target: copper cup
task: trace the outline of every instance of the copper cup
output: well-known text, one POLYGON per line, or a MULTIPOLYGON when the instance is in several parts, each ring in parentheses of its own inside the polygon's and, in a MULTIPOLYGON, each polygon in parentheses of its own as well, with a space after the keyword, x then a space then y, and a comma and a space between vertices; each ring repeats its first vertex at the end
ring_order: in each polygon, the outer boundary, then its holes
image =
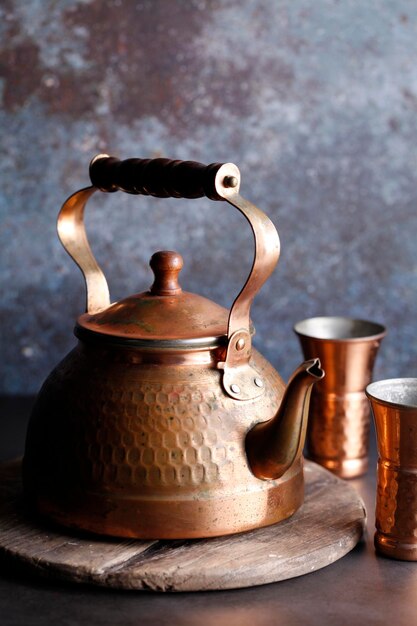
POLYGON ((413 561, 417 561, 417 378, 402 378, 375 382, 369 385, 366 390, 373 412, 377 436, 378 458, 378 478, 377 483, 375 547, 378 552, 392 558, 413 561))
POLYGON ((340 317, 318 317, 304 320, 297 323, 294 328, 306 358, 319 357, 326 375, 324 379, 317 383, 312 393, 307 438, 307 456, 342 478, 354 478, 367 472, 368 464, 370 414, 369 405, 365 393, 365 388, 371 381, 373 367, 379 346, 386 333, 385 327, 380 324, 369 321, 340 317))

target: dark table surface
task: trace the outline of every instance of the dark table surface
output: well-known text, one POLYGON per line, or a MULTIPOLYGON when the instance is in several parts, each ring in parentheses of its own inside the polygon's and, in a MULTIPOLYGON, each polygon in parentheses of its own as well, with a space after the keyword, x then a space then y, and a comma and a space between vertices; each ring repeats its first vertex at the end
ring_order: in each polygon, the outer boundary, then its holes
MULTIPOLYGON (((374 439, 372 435, 370 471, 366 477, 351 481, 364 500, 368 514, 367 533, 363 540, 352 552, 332 565, 308 575, 282 582, 234 591, 169 594, 108 590, 78 585, 68 585, 12 572, 0 561, 0 626, 92 625, 96 624, 134 626, 192 625, 209 626, 287 626, 303 624, 323 626, 327 624, 372 626, 390 624, 411 626, 417 623, 417 564, 390 560, 376 556, 373 547, 376 453, 374 439)), ((22 454, 27 421, 32 401, 30 398, 1 398, 0 403, 0 462, 22 454)))

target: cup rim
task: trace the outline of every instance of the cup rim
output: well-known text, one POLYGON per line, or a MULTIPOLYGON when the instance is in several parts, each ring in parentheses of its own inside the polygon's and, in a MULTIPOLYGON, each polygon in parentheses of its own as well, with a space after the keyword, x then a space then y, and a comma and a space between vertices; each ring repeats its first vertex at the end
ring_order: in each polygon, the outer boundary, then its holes
POLYGON ((408 409, 417 410, 417 378, 413 377, 408 377, 406 378, 400 378, 384 379, 371 382, 365 389, 365 393, 368 398, 382 405, 402 409, 408 409), (416 395, 416 400, 414 404, 406 401, 402 402, 396 402, 385 398, 382 394, 384 387, 394 387, 406 384, 409 383, 413 383, 416 395), (380 393, 377 393, 379 389, 380 393))
POLYGON ((299 336, 313 339, 319 341, 340 343, 347 342, 358 342, 381 339, 385 336, 387 331, 385 325, 369 320, 345 316, 316 316, 298 321, 293 327, 293 331, 299 336), (331 322, 347 323, 361 325, 370 327, 370 329, 374 328, 374 332, 366 333, 362 335, 355 336, 335 337, 330 337, 320 336, 320 333, 315 333, 307 328, 303 330, 303 326, 311 325, 312 323, 331 322))

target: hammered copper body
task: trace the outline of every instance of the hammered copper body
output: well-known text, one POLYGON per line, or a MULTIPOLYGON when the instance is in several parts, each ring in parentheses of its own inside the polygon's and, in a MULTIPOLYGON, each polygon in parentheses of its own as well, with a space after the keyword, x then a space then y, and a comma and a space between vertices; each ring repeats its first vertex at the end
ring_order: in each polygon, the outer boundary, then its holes
POLYGON ((379 381, 369 385, 366 390, 372 409, 376 428, 378 455, 375 546, 377 551, 386 556, 397 559, 417 561, 417 379, 406 378, 379 381))
POLYGON ((312 393, 307 438, 307 456, 342 478, 353 478, 366 473, 368 466, 370 416, 369 405, 364 392, 365 388, 371 381, 375 359, 381 342, 386 332, 382 325, 367 321, 340 317, 319 317, 305 320, 296 324, 294 329, 299 339, 305 358, 319 357, 327 376, 315 386, 312 393))
POLYGON ((39 394, 29 423, 23 467, 26 496, 36 510, 63 524, 103 534, 154 539, 206 537, 233 533, 274 523, 292 515, 303 502, 303 475, 302 452, 311 385, 324 375, 316 358, 298 367, 287 388, 272 366, 252 347, 253 330, 249 316, 252 299, 275 267, 279 254, 279 239, 275 228, 265 214, 239 195, 239 170, 232 164, 206 166, 163 159, 120 161, 102 155, 92 163, 92 187, 77 192, 64 203, 57 223, 61 242, 83 272, 87 288, 87 312, 79 316, 75 330, 79 345, 59 364, 45 382, 39 394), (203 297, 183 291, 178 280, 182 257, 173 251, 156 252, 150 263, 156 277, 150 289, 112 304, 105 278, 89 247, 83 219, 85 203, 97 189, 189 198, 204 196, 226 200, 244 214, 254 233, 255 251, 253 264, 248 278, 229 311, 203 297))

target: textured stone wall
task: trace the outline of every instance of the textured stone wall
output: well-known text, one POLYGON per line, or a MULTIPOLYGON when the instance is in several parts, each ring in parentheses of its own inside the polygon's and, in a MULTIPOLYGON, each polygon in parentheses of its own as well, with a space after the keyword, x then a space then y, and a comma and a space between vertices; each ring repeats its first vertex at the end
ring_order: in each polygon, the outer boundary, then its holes
MULTIPOLYGON (((82 276, 61 247, 55 233, 55 217, 64 198, 88 182, 88 164, 92 156, 103 151, 123 158, 163 156, 204 162, 233 161, 242 169, 242 193, 266 211, 277 225, 282 241, 282 256, 275 273, 256 300, 252 316, 257 329, 257 345, 286 378, 302 357, 291 325, 301 318, 323 314, 347 314, 385 322, 389 330, 377 366, 376 377, 417 376, 417 10, 413 0, 143 0, 3 0, 0 5, 1 155, 0 211, 1 215, 1 390, 7 393, 34 392, 55 363, 74 345, 71 326, 85 304, 82 276)), ((108 276, 113 300, 147 288, 152 279, 146 262, 156 249, 176 249, 185 257, 182 286, 229 306, 252 264, 252 238, 245 220, 225 204, 206 201, 159 200, 119 194, 96 197, 87 213, 92 246, 108 276)))

